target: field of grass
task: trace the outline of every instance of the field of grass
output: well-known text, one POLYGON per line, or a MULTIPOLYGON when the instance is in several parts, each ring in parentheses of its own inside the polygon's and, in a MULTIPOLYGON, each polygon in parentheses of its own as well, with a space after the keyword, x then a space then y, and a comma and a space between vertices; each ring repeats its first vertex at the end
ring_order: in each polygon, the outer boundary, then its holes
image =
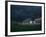
POLYGON ((15 32, 24 31, 37 31, 41 30, 41 25, 21 25, 23 24, 19 25, 18 23, 11 23, 11 32, 15 32))

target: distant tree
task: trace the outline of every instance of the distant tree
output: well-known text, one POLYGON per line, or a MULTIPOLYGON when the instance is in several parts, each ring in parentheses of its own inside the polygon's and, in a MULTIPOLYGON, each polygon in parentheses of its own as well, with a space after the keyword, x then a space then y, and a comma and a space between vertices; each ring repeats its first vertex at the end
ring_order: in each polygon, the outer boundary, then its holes
POLYGON ((35 18, 34 16, 31 17, 32 22, 32 24, 35 18))

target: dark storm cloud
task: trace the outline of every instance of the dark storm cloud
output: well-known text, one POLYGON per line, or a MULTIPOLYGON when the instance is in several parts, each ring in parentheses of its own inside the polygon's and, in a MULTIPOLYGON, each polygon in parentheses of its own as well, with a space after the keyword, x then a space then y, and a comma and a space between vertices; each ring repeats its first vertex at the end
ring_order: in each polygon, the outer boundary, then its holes
POLYGON ((41 6, 21 6, 17 5, 19 6, 15 5, 11 5, 11 9, 12 17, 15 17, 16 21, 24 21, 22 20, 29 18, 33 18, 31 17, 36 18, 41 17, 41 6))

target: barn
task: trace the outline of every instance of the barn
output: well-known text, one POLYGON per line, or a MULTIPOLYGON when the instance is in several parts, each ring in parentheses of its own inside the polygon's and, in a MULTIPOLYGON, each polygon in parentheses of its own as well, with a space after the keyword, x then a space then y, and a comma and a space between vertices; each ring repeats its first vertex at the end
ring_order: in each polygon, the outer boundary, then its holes
POLYGON ((34 24, 40 24, 41 22, 41 18, 38 18, 34 20, 34 24))
POLYGON ((32 24, 32 22, 31 18, 28 18, 26 19, 21 23, 26 24, 32 24))

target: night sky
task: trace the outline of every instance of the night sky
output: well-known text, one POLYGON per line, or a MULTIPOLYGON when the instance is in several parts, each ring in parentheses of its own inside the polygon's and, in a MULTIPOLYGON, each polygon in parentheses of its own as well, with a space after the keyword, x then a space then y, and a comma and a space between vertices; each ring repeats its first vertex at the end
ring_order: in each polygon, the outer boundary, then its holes
POLYGON ((11 17, 16 19, 14 20, 20 22, 21 22, 26 19, 29 18, 31 18, 33 21, 33 17, 34 19, 37 18, 41 17, 41 6, 27 6, 15 5, 11 5, 11 17))

